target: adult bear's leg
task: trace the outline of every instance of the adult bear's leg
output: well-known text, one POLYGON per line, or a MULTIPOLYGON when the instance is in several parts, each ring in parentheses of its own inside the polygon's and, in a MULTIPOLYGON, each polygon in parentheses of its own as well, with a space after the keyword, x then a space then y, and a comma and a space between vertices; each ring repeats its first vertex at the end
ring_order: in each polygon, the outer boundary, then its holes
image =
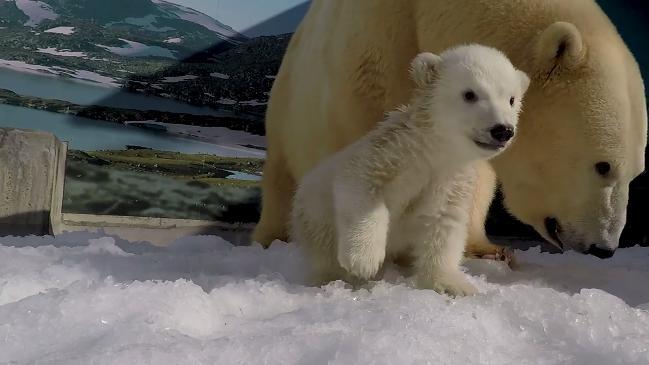
POLYGON ((263 170, 263 177, 261 182, 262 198, 262 207, 260 219, 253 232, 252 239, 267 248, 276 239, 284 241, 288 240, 288 225, 292 203, 293 195, 296 186, 294 180, 287 168, 286 161, 283 157, 280 151, 269 148, 263 170))
POLYGON ((465 257, 472 258, 478 258, 502 260, 509 264, 513 264, 513 255, 511 250, 505 247, 493 244, 486 235, 485 228, 485 224, 490 205, 494 196, 496 185, 496 177, 495 173, 488 162, 481 162, 477 164, 478 177, 473 196, 473 206, 470 214, 468 232, 468 237, 467 244, 465 248, 465 257))

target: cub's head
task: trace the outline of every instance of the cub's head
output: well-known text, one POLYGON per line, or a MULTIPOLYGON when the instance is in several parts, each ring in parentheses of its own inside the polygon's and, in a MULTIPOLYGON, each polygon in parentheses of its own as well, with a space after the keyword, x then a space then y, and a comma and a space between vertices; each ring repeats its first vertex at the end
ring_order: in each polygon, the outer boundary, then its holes
POLYGON ((506 56, 494 48, 474 44, 461 46, 447 50, 439 56, 431 53, 421 53, 412 61, 410 73, 417 87, 418 102, 423 103, 435 124, 440 127, 450 143, 469 158, 491 158, 505 149, 514 137, 524 95, 529 85, 530 79, 525 73, 515 68, 506 56))

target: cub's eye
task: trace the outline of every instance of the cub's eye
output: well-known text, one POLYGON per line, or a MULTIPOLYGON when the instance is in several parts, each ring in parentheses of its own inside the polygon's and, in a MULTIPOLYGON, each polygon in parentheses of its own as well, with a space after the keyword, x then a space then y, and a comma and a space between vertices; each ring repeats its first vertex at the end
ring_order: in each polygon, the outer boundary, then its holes
POLYGON ((463 93, 463 97, 466 102, 473 103, 477 101, 478 99, 477 95, 472 90, 468 90, 463 93))
POLYGON ((513 97, 511 97, 509 101, 511 107, 512 105, 513 107, 515 100, 515 98, 513 97))
POLYGON ((610 171, 611 169, 611 165, 607 162, 599 162, 595 164, 595 168, 598 174, 602 176, 606 176, 610 171))

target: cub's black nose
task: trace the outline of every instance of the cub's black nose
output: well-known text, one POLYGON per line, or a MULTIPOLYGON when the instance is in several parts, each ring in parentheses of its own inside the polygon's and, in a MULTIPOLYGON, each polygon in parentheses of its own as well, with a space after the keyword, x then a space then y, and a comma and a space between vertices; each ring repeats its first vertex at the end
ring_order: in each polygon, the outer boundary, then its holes
POLYGON ((605 249, 600 248, 593 244, 593 245, 589 246, 591 247, 584 253, 595 256, 601 259, 606 259, 612 257, 614 254, 615 250, 605 249))
POLYGON ((510 140, 514 135, 514 131, 513 127, 503 124, 499 124, 494 127, 489 131, 493 139, 499 142, 504 143, 510 140))

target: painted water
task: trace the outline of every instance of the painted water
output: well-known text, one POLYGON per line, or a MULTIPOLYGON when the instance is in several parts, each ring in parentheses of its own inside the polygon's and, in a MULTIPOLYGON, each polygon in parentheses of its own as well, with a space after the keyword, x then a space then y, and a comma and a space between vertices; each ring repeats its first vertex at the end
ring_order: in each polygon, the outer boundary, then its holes
POLYGON ((164 98, 128 92, 115 87, 110 87, 98 84, 71 79, 44 76, 31 73, 17 71, 0 67, 0 88, 10 90, 22 95, 62 100, 81 105, 97 105, 120 108, 143 110, 156 110, 160 111, 201 115, 220 115, 224 113, 208 107, 200 107, 164 98))
MULTIPOLYGON (((183 138, 160 132, 152 131, 130 126, 21 107, 0 104, 0 127, 8 127, 41 130, 53 133, 60 139, 69 143, 70 148, 84 150, 125 149, 128 144, 160 150, 197 154, 210 154, 228 157, 259 157, 259 152, 245 148, 230 145, 223 146, 195 139, 183 138)), ((169 99, 126 92, 117 88, 103 86, 76 80, 54 77, 50 77, 0 68, 0 88, 11 90, 19 94, 43 98, 63 100, 82 105, 100 105, 112 107, 143 110, 153 110, 201 115, 219 115, 225 113, 211 108, 194 106, 169 99)))
POLYGON ((231 146, 221 146, 193 139, 176 137, 168 134, 120 124, 89 119, 57 113, 0 104, 0 127, 7 127, 47 131, 56 135, 59 139, 68 143, 71 149, 88 150, 117 150, 126 149, 127 145, 141 146, 158 150, 195 154, 209 154, 230 157, 259 157, 249 152, 244 148, 239 149, 231 146))
MULTIPOLYGON (((93 214, 110 214, 192 219, 255 221, 257 209, 253 209, 259 201, 258 189, 244 189, 232 187, 208 186, 196 187, 184 181, 154 174, 102 168, 105 181, 84 182, 66 175, 63 206, 65 212, 93 214), (155 191, 150 191, 153 185, 161 187, 155 191)), ((0 127, 7 127, 47 131, 68 144, 70 149, 91 151, 102 150, 122 150, 130 146, 139 146, 164 151, 179 152, 189 154, 205 154, 229 157, 260 157, 260 151, 239 146, 236 141, 226 138, 229 134, 223 131, 223 145, 160 131, 16 106, 0 104, 0 127)), ((126 92, 117 88, 73 80, 26 73, 0 68, 0 88, 11 90, 19 94, 43 98, 63 100, 82 105, 98 105, 121 108, 186 113, 197 115, 218 115, 224 113, 214 109, 194 106, 168 99, 126 92)), ((225 170, 232 173, 225 178, 231 180, 259 180, 260 176, 237 171, 225 170)), ((83 171, 99 167, 80 165, 83 171)))

